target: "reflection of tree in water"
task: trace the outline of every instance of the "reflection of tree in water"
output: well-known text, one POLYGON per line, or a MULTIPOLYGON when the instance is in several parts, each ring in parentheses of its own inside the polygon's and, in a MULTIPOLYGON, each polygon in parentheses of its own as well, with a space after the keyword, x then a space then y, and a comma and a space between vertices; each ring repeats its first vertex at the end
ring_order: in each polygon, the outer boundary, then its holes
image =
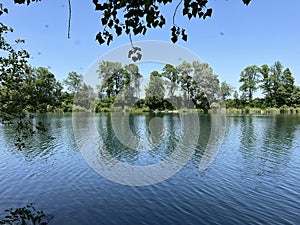
POLYGON ((31 224, 40 225, 46 225, 54 218, 54 214, 45 214, 45 212, 41 210, 36 209, 33 205, 32 203, 20 208, 12 208, 5 210, 4 217, 5 218, 0 218, 0 224, 10 225, 21 224, 27 225, 31 224))
POLYGON ((196 146, 195 152, 194 156, 192 160, 193 165, 198 169, 200 161, 203 155, 209 140, 211 133, 212 120, 211 115, 207 114, 204 115, 200 114, 199 113, 200 133, 198 143, 196 146))
MULTIPOLYGON (((125 162, 132 163, 134 162, 137 156, 138 152, 136 149, 132 149, 122 144, 118 138, 116 136, 112 126, 112 119, 110 114, 104 114, 102 115, 101 115, 98 121, 98 129, 103 142, 104 147, 105 145, 105 150, 114 158, 121 161, 125 162)), ((120 128, 119 132, 122 134, 126 135, 128 131, 124 125, 123 127, 121 123, 119 127, 120 128)))
POLYGON ((268 174, 273 174, 290 161, 291 150, 295 136, 296 127, 300 122, 300 118, 295 116, 289 116, 279 115, 277 116, 249 116, 241 117, 241 145, 240 150, 246 162, 245 165, 251 169, 246 171, 254 171, 256 175, 262 176, 268 174))
POLYGON ((172 154, 177 145, 179 141, 181 128, 181 123, 179 115, 173 115, 159 114, 155 115, 151 114, 145 118, 145 122, 144 126, 148 127, 147 128, 147 133, 148 143, 150 144, 149 155, 153 158, 159 161, 163 160, 172 154))
POLYGON ((37 157, 41 158, 46 159, 51 155, 54 148, 56 144, 55 137, 57 136, 61 137, 60 130, 64 129, 66 128, 62 128, 62 120, 58 119, 56 120, 52 118, 52 116, 45 114, 35 116, 37 117, 33 119, 33 124, 41 122, 45 125, 46 130, 42 132, 40 131, 36 133, 36 134, 25 139, 24 140, 25 148, 20 149, 15 146, 15 131, 14 127, 8 127, 4 126, 2 127, 6 148, 6 149, 14 154, 18 155, 22 155, 22 158, 29 162, 33 160, 37 157))
POLYGON ((125 115, 122 119, 122 114, 120 114, 120 118, 118 118, 113 121, 111 115, 101 115, 98 124, 98 128, 102 138, 105 147, 112 157, 121 161, 133 164, 139 164, 147 165, 159 162, 170 156, 178 145, 182 130, 181 123, 179 115, 169 115, 157 113, 157 114, 150 113, 148 114, 139 115, 133 114, 126 118, 125 115), (116 123, 116 120, 119 124, 118 129, 118 135, 114 129, 112 123, 116 123), (137 139, 137 143, 132 143, 136 141, 130 134, 131 132, 137 139), (125 125, 127 119, 127 123, 130 125, 125 125))

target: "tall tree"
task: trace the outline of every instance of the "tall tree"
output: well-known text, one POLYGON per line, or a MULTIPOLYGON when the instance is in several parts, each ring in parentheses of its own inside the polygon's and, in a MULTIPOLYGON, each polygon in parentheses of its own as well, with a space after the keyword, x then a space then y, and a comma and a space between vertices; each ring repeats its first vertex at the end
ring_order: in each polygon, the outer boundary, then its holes
POLYGON ((171 100, 173 99, 175 91, 177 90, 178 86, 177 84, 178 80, 178 72, 176 68, 172 65, 170 64, 166 64, 163 68, 162 76, 168 79, 168 82, 166 83, 169 89, 169 93, 168 94, 171 100))
POLYGON ((214 74, 213 69, 206 63, 202 63, 198 61, 193 61, 192 64, 194 71, 193 78, 196 84, 196 90, 200 90, 204 93, 200 95, 206 95, 206 102, 207 100, 211 103, 215 101, 216 101, 220 94, 220 86, 218 76, 214 74))
POLYGON ((140 80, 142 77, 142 75, 140 74, 138 66, 137 66, 134 64, 129 64, 124 66, 125 70, 127 73, 128 75, 126 84, 127 83, 129 83, 131 86, 132 81, 134 85, 133 84, 134 93, 135 97, 139 98, 140 96, 140 80))
POLYGON ((245 68, 241 73, 239 82, 243 83, 242 84, 239 89, 246 98, 246 100, 251 101, 253 97, 253 93, 258 89, 258 85, 259 77, 258 72, 259 70, 257 66, 253 65, 245 68))
POLYGON ((234 88, 230 85, 225 81, 224 80, 221 84, 220 88, 220 92, 222 100, 225 101, 226 101, 228 97, 232 94, 233 89, 234 88))
POLYGON ((62 95, 62 85, 56 79, 53 73, 51 73, 48 69, 43 67, 38 67, 40 68, 33 69, 33 71, 35 78, 33 85, 34 88, 33 93, 31 97, 31 102, 35 102, 34 103, 35 108, 33 108, 34 111, 37 110, 41 112, 45 112, 49 111, 48 107, 52 108, 54 107, 58 107, 60 104, 60 99, 62 95))
POLYGON ((70 72, 65 80, 63 80, 63 84, 67 86, 67 90, 74 94, 82 87, 84 82, 83 81, 83 77, 82 75, 77 73, 78 72, 71 71, 73 72, 70 72))
POLYGON ((267 104, 268 105, 272 106, 272 100, 274 96, 274 91, 272 87, 273 81, 272 83, 272 78, 270 72, 271 72, 271 68, 268 65, 264 64, 259 69, 259 73, 260 73, 262 77, 260 81, 261 82, 260 87, 262 89, 262 93, 265 94, 265 100, 267 104))
POLYGON ((283 72, 282 78, 280 84, 281 82, 281 84, 279 88, 280 89, 282 90, 280 94, 278 92, 278 99, 280 96, 280 105, 285 104, 289 106, 291 106, 292 102, 292 98, 295 88, 296 90, 295 84, 295 80, 289 68, 286 68, 283 72))
POLYGON ((152 71, 150 75, 150 79, 147 86, 145 90, 146 95, 145 100, 146 105, 151 109, 162 109, 163 105, 163 102, 165 93, 164 82, 162 78, 160 73, 157 71, 152 71))
POLYGON ((97 71, 99 75, 99 78, 103 80, 102 81, 100 87, 100 92, 105 92, 107 97, 110 98, 111 96, 115 96, 119 94, 119 93, 122 89, 124 85, 124 70, 121 63, 119 62, 101 61, 99 65, 99 69, 97 71))

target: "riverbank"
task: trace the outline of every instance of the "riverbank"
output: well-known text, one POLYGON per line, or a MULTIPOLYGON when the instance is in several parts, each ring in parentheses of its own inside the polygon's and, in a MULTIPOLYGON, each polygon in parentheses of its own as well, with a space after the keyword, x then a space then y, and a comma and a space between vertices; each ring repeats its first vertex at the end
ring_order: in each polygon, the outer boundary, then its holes
MULTIPOLYGON (((137 108, 128 108, 114 107, 112 108, 106 107, 96 111, 94 112, 99 113, 108 113, 112 112, 127 113, 166 113, 170 114, 185 113, 194 113, 209 114, 213 113, 232 114, 300 114, 300 107, 288 107, 282 106, 284 107, 276 108, 254 108, 246 107, 241 109, 239 108, 228 108, 224 109, 223 108, 221 112, 216 112, 216 110, 211 110, 205 111, 201 109, 193 109, 185 108, 173 110, 154 110, 147 108, 149 107, 137 108)), ((73 111, 74 112, 91 112, 91 111, 84 109, 78 110, 78 107, 75 107, 73 111)))

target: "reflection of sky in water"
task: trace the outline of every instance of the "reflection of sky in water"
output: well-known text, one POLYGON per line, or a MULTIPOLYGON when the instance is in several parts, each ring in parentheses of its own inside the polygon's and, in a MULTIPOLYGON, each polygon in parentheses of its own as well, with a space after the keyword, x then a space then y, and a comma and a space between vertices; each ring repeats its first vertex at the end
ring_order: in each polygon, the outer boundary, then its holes
MULTIPOLYGON (((68 116, 48 115, 50 127, 47 133, 57 137, 50 141, 42 137, 38 137, 30 142, 37 148, 20 151, 13 145, 14 132, 8 127, 0 125, 0 178, 0 215, 6 208, 22 206, 33 201, 37 208, 54 215, 53 224, 100 224, 112 224, 112 220, 117 224, 124 224, 125 219, 128 224, 284 224, 298 224, 299 219, 300 185, 299 181, 300 171, 300 117, 295 115, 261 116, 237 115, 228 115, 226 136, 221 149, 215 161, 207 171, 201 173, 198 169, 198 162, 201 158, 201 154, 195 154, 193 159, 176 174, 168 180, 151 186, 139 187, 126 186, 114 183, 95 173, 83 159, 75 142, 72 131, 72 118, 68 116)), ((209 121, 207 115, 200 115, 200 122, 202 128, 199 142, 206 143, 205 138, 209 121)), ((163 119, 165 127, 169 127, 173 124, 178 124, 176 120, 172 122, 170 115, 163 119)), ((125 152, 123 156, 127 155, 126 160, 135 152, 125 152)), ((80 133, 84 139, 84 132, 80 133)), ((123 172, 122 176, 128 175, 123 172)))

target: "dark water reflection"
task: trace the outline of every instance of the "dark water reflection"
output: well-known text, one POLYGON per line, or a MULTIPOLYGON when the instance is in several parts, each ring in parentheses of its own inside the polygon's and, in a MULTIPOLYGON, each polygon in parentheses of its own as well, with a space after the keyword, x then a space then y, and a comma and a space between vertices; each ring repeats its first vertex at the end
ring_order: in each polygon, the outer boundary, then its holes
POLYGON ((257 175, 262 176, 266 174, 272 174, 274 173, 290 161, 292 147, 295 140, 295 134, 299 125, 299 117, 295 116, 261 116, 251 117, 253 116, 243 117, 242 120, 244 125, 241 129, 240 135, 241 137, 241 143, 240 150, 245 160, 245 166, 250 167, 246 170, 257 175))
MULTIPOLYGON (((0 125, 0 213, 9 207, 19 207, 31 202, 38 208, 55 215, 50 224, 297 224, 300 220, 300 117, 295 115, 258 116, 242 115, 228 115, 226 133, 220 151, 212 165, 203 172, 199 172, 198 167, 212 132, 212 117, 207 115, 199 115, 200 129, 199 142, 197 143, 193 157, 176 175, 158 184, 139 187, 125 186, 109 181, 92 170, 84 160, 76 144, 73 132, 72 116, 49 115, 41 118, 49 124, 47 135, 38 135, 29 140, 30 147, 20 151, 13 145, 14 130, 0 125)), ((182 134, 182 129, 179 115, 150 114, 129 115, 128 128, 121 116, 115 128, 110 114, 102 114, 94 116, 99 134, 112 157, 130 165, 147 165, 156 163, 167 158, 172 153, 182 134), (127 127, 135 137, 128 135, 127 127), (113 129, 119 129, 118 133, 113 129)))

